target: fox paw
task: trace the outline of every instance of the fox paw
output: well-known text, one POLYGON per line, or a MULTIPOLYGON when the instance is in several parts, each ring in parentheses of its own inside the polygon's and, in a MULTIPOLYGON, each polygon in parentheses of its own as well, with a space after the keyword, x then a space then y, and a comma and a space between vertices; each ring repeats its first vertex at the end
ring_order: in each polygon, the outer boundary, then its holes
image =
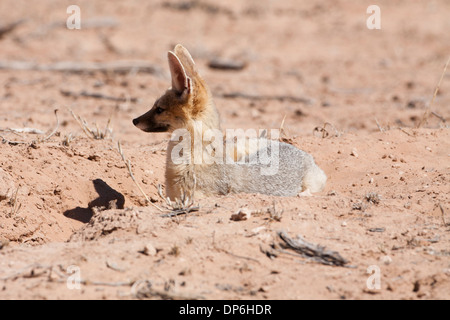
POLYGON ((300 197, 305 196, 309 197, 312 196, 312 195, 309 189, 307 189, 297 195, 300 197))

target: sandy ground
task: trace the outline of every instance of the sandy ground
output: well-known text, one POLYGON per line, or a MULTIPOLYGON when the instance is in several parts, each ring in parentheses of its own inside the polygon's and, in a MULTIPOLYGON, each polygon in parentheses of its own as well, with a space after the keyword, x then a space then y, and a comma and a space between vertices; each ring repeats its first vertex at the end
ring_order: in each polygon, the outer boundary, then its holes
POLYGON ((377 1, 381 11, 381 30, 369 30, 366 25, 368 1, 268 1, 162 1, 138 2, 80 1, 82 30, 66 29, 68 1, 35 1, 2 0, 0 4, 0 28, 20 20, 20 25, 0 37, 0 179, 0 299, 174 299, 450 299, 450 131, 447 122, 450 116, 450 71, 445 74, 433 105, 429 105, 450 53, 449 1, 377 1), (116 146, 120 140, 125 157, 131 161, 134 176, 156 206, 167 208, 157 193, 157 184, 164 184, 165 152, 168 134, 146 134, 132 126, 131 120, 148 110, 170 83, 165 53, 180 42, 190 50, 215 97, 224 128, 279 128, 283 120, 286 140, 313 155, 330 178, 324 191, 311 197, 282 198, 244 194, 198 199, 199 211, 167 219, 154 206, 146 206, 145 199, 131 179, 116 146), (280 249, 277 232, 281 230, 338 253, 349 262, 344 266, 328 266, 295 254, 294 250, 280 249), (122 60, 143 61, 154 68, 121 73, 30 70, 30 66, 53 66, 59 62, 114 62, 122 60), (244 70, 226 71, 209 68, 209 61, 219 58, 245 63, 244 70), (68 109, 107 136, 97 140, 86 136, 68 109), (252 214, 245 221, 231 221, 230 217, 242 209, 252 214), (24 70, 13 70, 16 61, 32 63, 24 70), (417 128, 428 107, 433 113, 417 128), (102 98, 80 96, 80 92, 100 94, 102 98), (25 128, 37 129, 40 134, 19 132, 25 128), (58 110, 59 127, 53 132, 57 123, 54 110, 58 110), (80 288, 71 286, 80 278, 80 288))

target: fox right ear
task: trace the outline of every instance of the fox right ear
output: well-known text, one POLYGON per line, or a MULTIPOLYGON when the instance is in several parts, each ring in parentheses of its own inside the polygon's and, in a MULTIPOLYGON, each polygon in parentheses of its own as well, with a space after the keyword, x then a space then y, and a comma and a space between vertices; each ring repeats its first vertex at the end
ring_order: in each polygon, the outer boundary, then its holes
POLYGON ((169 51, 168 54, 168 59, 172 80, 172 88, 181 94, 186 90, 190 90, 191 84, 191 79, 187 76, 184 68, 178 57, 174 53, 169 51))

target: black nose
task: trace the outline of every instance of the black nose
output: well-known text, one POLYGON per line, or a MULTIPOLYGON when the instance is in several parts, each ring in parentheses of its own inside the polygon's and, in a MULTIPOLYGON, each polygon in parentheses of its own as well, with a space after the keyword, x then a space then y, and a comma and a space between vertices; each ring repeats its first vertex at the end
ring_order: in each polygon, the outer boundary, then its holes
POLYGON ((133 123, 136 127, 138 125, 139 121, 137 118, 135 119, 133 119, 133 123))

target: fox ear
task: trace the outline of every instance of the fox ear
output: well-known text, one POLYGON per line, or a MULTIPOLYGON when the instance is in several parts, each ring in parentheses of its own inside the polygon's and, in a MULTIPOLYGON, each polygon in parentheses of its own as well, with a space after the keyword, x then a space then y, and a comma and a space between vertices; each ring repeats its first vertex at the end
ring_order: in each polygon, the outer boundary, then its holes
POLYGON ((191 84, 191 79, 187 76, 184 68, 178 57, 172 52, 168 52, 168 59, 172 80, 172 88, 181 94, 187 89, 190 90, 191 84))
POLYGON ((175 47, 174 51, 177 57, 179 57, 180 61, 185 68, 186 71, 189 76, 193 77, 197 75, 197 69, 194 61, 191 55, 187 49, 180 44, 179 44, 175 47))

